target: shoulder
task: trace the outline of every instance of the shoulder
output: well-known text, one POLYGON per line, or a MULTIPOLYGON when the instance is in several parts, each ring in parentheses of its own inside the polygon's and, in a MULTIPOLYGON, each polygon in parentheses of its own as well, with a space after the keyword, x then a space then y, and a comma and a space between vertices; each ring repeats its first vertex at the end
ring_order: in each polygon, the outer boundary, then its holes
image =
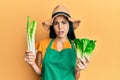
POLYGON ((46 38, 48 39, 44 39, 36 42, 36 47, 42 46, 44 46, 42 45, 47 46, 51 40, 51 38, 46 38))
POLYGON ((46 38, 48 39, 44 39, 39 41, 39 45, 41 45, 48 46, 49 42, 50 44, 51 38, 46 38))
POLYGON ((45 44, 50 42, 51 38, 46 38, 48 39, 44 39, 38 42, 43 43, 45 44))
POLYGON ((36 42, 36 50, 40 51, 42 54, 42 60, 44 57, 44 55, 46 51, 46 49, 48 46, 51 40, 51 38, 46 38, 48 39, 39 40, 41 41, 36 42))

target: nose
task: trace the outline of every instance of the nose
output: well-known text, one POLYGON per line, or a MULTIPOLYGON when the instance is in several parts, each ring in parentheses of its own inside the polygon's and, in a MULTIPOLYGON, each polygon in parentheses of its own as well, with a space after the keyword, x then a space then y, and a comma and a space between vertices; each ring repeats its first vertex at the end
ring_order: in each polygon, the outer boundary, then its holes
POLYGON ((62 24, 60 23, 59 22, 58 28, 61 29, 62 28, 62 24))

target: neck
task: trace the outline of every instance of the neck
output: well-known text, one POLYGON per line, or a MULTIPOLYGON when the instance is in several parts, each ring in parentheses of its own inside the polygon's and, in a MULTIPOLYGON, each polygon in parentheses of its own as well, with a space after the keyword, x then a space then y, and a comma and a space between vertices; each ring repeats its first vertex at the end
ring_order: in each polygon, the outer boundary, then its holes
POLYGON ((56 37, 56 39, 58 42, 62 42, 63 43, 65 41, 69 39, 66 37, 62 38, 56 37))

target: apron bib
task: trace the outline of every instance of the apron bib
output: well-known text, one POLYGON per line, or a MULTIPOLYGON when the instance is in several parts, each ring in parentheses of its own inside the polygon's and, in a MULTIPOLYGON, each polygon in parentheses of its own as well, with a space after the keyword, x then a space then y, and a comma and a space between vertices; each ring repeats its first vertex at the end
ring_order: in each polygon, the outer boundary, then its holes
POLYGON ((48 47, 44 56, 44 58, 42 62, 42 80, 75 80, 75 75, 76 59, 76 52, 74 47, 74 43, 70 40, 70 41, 72 48, 67 48, 60 51, 55 50, 51 48, 52 42, 53 44, 54 39, 51 39, 50 43, 49 43, 48 47))

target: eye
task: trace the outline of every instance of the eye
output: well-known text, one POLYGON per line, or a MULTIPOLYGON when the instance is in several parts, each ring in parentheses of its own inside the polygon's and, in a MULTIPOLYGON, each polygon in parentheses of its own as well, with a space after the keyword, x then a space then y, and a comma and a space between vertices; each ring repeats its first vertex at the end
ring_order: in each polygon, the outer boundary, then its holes
POLYGON ((66 24, 67 22, 66 21, 62 21, 62 24, 66 24))
POLYGON ((54 21, 53 25, 57 25, 59 23, 56 21, 54 21))

